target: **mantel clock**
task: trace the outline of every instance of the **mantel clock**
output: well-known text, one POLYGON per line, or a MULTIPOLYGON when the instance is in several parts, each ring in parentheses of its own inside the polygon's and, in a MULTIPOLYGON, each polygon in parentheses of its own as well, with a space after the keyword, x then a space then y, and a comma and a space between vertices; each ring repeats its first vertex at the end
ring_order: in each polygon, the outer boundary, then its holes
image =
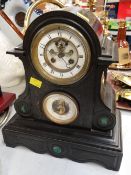
POLYGON ((122 155, 121 139, 120 124, 120 114, 116 109, 111 88, 107 88, 108 90, 102 96, 101 93, 102 75, 106 73, 108 66, 113 62, 112 55, 105 55, 101 47, 103 32, 102 26, 98 19, 94 16, 92 12, 77 7, 61 10, 51 11, 40 16, 31 23, 25 34, 22 45, 7 53, 13 54, 21 59, 25 68, 26 86, 25 91, 18 98, 15 103, 16 114, 15 115, 11 122, 4 127, 3 132, 5 143, 9 146, 14 147, 18 145, 23 145, 28 147, 36 152, 41 153, 47 152, 56 157, 67 157, 75 161, 81 162, 85 162, 89 160, 101 162, 109 169, 119 170, 120 162, 122 155), (12 129, 12 133, 8 131, 12 129))

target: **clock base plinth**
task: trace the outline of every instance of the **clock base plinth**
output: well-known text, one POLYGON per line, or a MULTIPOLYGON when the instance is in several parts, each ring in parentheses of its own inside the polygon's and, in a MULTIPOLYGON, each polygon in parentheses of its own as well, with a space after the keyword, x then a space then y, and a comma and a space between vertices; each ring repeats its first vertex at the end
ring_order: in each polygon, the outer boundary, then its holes
POLYGON ((121 116, 118 110, 116 118, 116 125, 112 132, 104 133, 97 131, 89 131, 81 129, 67 128, 62 126, 58 129, 59 126, 55 125, 50 125, 46 123, 32 119, 23 118, 16 114, 8 123, 3 129, 3 135, 5 144, 10 147, 24 146, 30 149, 35 152, 40 154, 47 153, 60 158, 68 158, 74 161, 83 163, 86 162, 96 162, 104 166, 108 169, 117 171, 119 170, 122 158, 122 149, 121 126, 121 116))

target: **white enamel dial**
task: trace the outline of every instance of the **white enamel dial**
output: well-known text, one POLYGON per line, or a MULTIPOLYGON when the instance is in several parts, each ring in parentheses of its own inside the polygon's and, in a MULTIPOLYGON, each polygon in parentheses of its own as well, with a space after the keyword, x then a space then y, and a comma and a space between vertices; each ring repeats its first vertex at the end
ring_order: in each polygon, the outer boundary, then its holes
POLYGON ((44 98, 43 103, 43 110, 48 119, 49 119, 54 122, 58 124, 68 124, 74 121, 78 116, 78 107, 76 102, 73 98, 68 95, 64 93, 53 93, 44 98))
POLYGON ((91 55, 90 50, 90 48, 87 42, 83 36, 74 28, 67 25, 61 24, 62 25, 54 24, 47 26, 37 33, 33 40, 32 45, 31 56, 34 66, 41 75, 45 78, 54 83, 59 84, 71 84, 77 81, 83 77, 86 73, 89 67, 90 59, 91 55))

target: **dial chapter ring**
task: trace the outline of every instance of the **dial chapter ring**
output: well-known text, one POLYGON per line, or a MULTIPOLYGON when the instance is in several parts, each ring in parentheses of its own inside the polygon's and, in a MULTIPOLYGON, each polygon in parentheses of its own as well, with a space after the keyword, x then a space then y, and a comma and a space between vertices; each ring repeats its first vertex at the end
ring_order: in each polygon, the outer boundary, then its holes
POLYGON ((37 71, 42 77, 51 82, 57 84, 61 85, 65 85, 72 84, 78 81, 82 78, 84 77, 88 70, 90 65, 91 58, 91 54, 90 47, 87 41, 84 37, 78 30, 71 26, 66 24, 58 23, 54 23, 56 24, 51 24, 46 26, 40 30, 38 32, 33 39, 31 46, 31 59, 34 66, 37 71), (84 50, 85 58, 83 66, 79 72, 76 75, 69 78, 65 78, 61 76, 62 77, 55 77, 47 72, 48 71, 45 71, 41 65, 41 64, 38 57, 38 46, 43 36, 54 30, 58 30, 59 28, 62 30, 68 31, 68 34, 70 31, 70 33, 79 39, 84 50))

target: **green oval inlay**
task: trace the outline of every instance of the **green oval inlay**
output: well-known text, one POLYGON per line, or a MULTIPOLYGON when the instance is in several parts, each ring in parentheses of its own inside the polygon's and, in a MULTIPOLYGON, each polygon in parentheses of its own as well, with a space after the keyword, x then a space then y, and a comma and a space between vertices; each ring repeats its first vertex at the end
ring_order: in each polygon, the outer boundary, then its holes
POLYGON ((99 121, 100 125, 103 126, 107 126, 109 121, 108 118, 109 117, 101 117, 99 121))
POLYGON ((54 146, 53 149, 54 153, 59 154, 63 151, 62 150, 60 146, 54 146))

